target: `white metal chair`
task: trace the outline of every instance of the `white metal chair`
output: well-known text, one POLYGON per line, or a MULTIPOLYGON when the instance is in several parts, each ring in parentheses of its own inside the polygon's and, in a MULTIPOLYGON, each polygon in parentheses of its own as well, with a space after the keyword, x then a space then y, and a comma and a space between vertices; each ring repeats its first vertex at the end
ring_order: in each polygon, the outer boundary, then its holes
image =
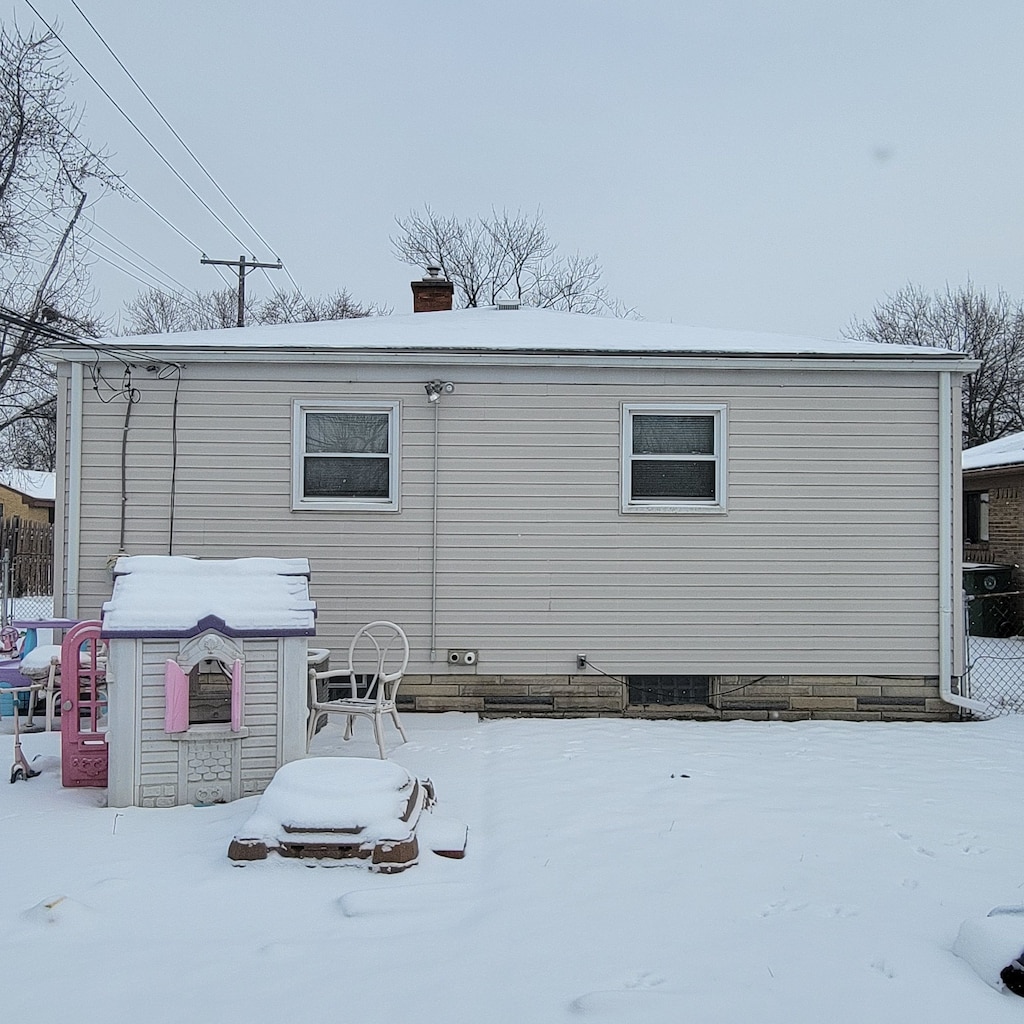
POLYGON ((312 666, 309 671, 307 746, 308 750, 321 718, 326 715, 336 714, 346 716, 345 740, 351 739, 355 717, 361 715, 371 718, 381 759, 386 757, 383 736, 383 717, 388 714, 405 742, 407 737, 396 709, 397 692, 408 663, 409 655, 408 639, 401 627, 389 621, 377 620, 359 628, 349 647, 347 668, 317 672, 312 666), (346 680, 342 687, 348 692, 333 700, 319 695, 339 686, 332 680, 346 680))

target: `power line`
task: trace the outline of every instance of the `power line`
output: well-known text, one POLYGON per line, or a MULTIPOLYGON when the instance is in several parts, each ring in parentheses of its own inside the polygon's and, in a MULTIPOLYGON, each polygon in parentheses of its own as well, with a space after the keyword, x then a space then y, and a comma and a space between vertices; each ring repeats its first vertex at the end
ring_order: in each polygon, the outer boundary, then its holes
MULTIPOLYGON (((84 154, 101 166, 117 184, 114 190, 124 192, 131 198, 137 201, 180 238, 202 256, 206 256, 203 247, 168 218, 111 167, 106 157, 97 152, 81 138, 70 126, 65 124, 50 110, 43 108, 42 112, 81 147, 84 154)), ((133 127, 200 202, 236 240, 240 245, 244 244, 224 223, 181 177, 132 120, 100 84, 52 27, 42 16, 30 0, 26 0, 30 8, 82 69, 133 127)), ((92 227, 99 229, 170 280, 187 295, 195 294, 198 298, 198 293, 188 288, 153 262, 93 220, 92 227)), ((143 94, 149 103, 156 109, 155 105, 91 23, 76 3, 76 8, 114 58, 122 67, 143 94)), ((115 269, 147 287, 151 287, 152 283, 141 279, 118 265, 103 257, 102 253, 94 252, 95 256, 115 269)), ((264 244, 271 248, 262 236, 226 195, 214 180, 214 184, 236 212, 264 244)), ((182 145, 208 176, 213 178, 157 109, 158 114, 182 145)), ((219 265, 214 268, 224 287, 230 289, 233 285, 219 265)), ((298 294, 302 296, 302 291, 288 267, 282 265, 287 277, 298 294)), ((150 277, 149 272, 138 266, 114 250, 109 250, 142 273, 150 277)), ((271 286, 275 290, 273 283, 264 269, 263 274, 271 286)), ((45 219, 41 212, 39 220, 45 219)), ((92 239, 101 244, 100 239, 92 239)))
POLYGON ((132 82, 149 105, 178 142, 214 186, 231 208, 269 251, 274 252, 275 260, 279 260, 274 249, 231 199, 198 157, 170 123, 129 69, 125 65, 75 0, 71 0, 72 5, 80 15, 107 51, 132 82))
MULTIPOLYGON (((117 265, 101 253, 91 249, 90 250, 94 256, 150 288, 156 287, 159 291, 166 289, 167 285, 162 282, 153 274, 101 240, 92 236, 87 236, 92 244, 101 247, 117 259, 122 261, 135 270, 149 278, 148 282, 135 276, 117 265)), ((175 288, 188 292, 188 289, 165 274, 168 280, 172 282, 175 288)))
POLYGON ((148 209, 197 251, 201 253, 203 250, 201 246, 193 240, 177 227, 146 200, 133 188, 125 182, 122 182, 125 188, 148 209))
POLYGON ((140 203, 196 251, 202 253, 204 248, 173 223, 147 200, 117 172, 111 166, 106 158, 92 149, 70 126, 65 124, 45 106, 39 110, 80 146, 84 155, 93 160, 104 169, 117 184, 115 191, 122 189, 140 203))
MULTIPOLYGON (((187 293, 191 293, 194 290, 189 288, 155 263, 133 248, 127 243, 93 219, 90 229, 99 230, 112 239, 133 255, 155 269, 158 273, 162 275, 176 287, 187 293)), ((92 239, 100 244, 104 244, 98 239, 92 239)), ((86 236, 92 238, 91 234, 86 236)))
POLYGON ((113 169, 105 158, 94 150, 72 130, 70 126, 66 125, 49 110, 45 107, 40 109, 45 114, 61 129, 81 147, 84 154, 95 161, 106 170, 112 179, 117 181, 117 187, 126 191, 133 198, 137 200, 160 220, 199 253, 203 253, 203 247, 187 235, 159 211, 117 173, 113 169))
MULTIPOLYGON (((154 275, 99 239, 92 236, 91 231, 85 231, 84 235, 92 244, 101 246, 113 255, 151 280, 144 280, 129 272, 100 253, 90 248, 90 252, 98 259, 120 272, 149 288, 156 287, 162 290, 167 286, 159 281, 154 275)), ((148 258, 139 253, 117 236, 92 220, 90 227, 102 231, 120 245, 148 264, 180 290, 182 299, 194 309, 198 311, 200 307, 188 297, 194 295, 194 291, 179 281, 148 258)), ((50 212, 36 196, 28 196, 26 205, 20 208, 19 213, 27 213, 30 204, 40 208, 39 220, 44 223, 46 214, 50 212)), ((25 256, 35 262, 45 265, 47 261, 26 254, 4 253, 12 257, 25 256)), ((230 283, 221 275, 226 287, 230 283)))
POLYGON ((89 70, 65 41, 40 13, 31 0, 24 0, 48 30, 61 44, 82 70, 172 173, 207 211, 231 236, 241 247, 246 248, 245 244, 238 236, 183 177, 150 139, 89 70))

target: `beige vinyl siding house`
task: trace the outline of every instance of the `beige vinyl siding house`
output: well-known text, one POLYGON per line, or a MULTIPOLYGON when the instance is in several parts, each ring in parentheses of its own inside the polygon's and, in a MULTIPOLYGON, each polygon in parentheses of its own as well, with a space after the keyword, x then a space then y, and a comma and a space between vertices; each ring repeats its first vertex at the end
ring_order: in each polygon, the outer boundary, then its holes
POLYGON ((402 695, 415 708, 558 714, 687 714, 726 717, 953 717, 970 703, 957 696, 960 650, 959 376, 972 367, 953 352, 725 333, 532 310, 487 309, 124 339, 116 350, 61 348, 65 609, 92 616, 110 593, 109 560, 124 551, 223 558, 261 555, 310 559, 318 645, 342 650, 357 627, 374 618, 393 619, 409 633, 413 654, 402 695), (124 372, 115 355, 130 363, 134 405, 115 393, 124 372), (469 666, 448 661, 466 650, 477 656, 469 666), (345 439, 352 422, 374 436, 345 439), (91 385, 97 359, 103 379, 98 394, 91 385), (427 397, 433 381, 443 386, 435 402, 427 397))

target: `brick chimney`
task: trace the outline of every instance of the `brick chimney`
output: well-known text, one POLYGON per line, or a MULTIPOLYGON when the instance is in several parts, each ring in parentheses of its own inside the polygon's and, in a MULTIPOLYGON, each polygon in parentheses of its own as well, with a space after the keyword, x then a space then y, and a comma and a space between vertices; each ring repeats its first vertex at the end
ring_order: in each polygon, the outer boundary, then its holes
POLYGON ((411 286, 413 294, 413 313, 452 310, 454 285, 445 278, 440 276, 442 268, 432 265, 427 267, 427 274, 423 279, 411 281, 411 286))

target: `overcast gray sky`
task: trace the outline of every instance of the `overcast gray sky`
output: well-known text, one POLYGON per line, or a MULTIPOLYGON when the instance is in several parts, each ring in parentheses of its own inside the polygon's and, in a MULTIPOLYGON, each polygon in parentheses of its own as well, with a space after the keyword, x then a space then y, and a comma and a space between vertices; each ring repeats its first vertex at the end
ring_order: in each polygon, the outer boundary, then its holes
MULTIPOLYGON (((1012 0, 547 0, 500 4, 477 0, 361 0, 76 0, 109 44, 272 249, 255 240, 167 132, 68 0, 32 0, 89 69, 259 260, 281 257, 302 289, 313 294, 346 286, 357 299, 409 311, 411 269, 390 253, 395 218, 425 205, 463 217, 499 208, 538 210, 562 250, 598 254, 610 293, 652 320, 834 337, 886 295, 910 281, 932 291, 967 281, 1024 299, 1024 211, 1020 198, 1024 142, 1024 2, 1012 0)), ((138 192, 213 258, 236 259, 243 249, 182 187, 77 66, 74 94, 85 106, 85 132, 138 192)), ((92 207, 94 221, 194 290, 223 284, 192 247, 143 207, 113 195, 92 207)), ((142 286, 98 261, 93 272, 100 309, 111 314, 142 286)), ((36 20, 25 2, 3 1, 24 29, 36 20)), ((253 273, 250 288, 266 293, 270 283, 253 273)))

